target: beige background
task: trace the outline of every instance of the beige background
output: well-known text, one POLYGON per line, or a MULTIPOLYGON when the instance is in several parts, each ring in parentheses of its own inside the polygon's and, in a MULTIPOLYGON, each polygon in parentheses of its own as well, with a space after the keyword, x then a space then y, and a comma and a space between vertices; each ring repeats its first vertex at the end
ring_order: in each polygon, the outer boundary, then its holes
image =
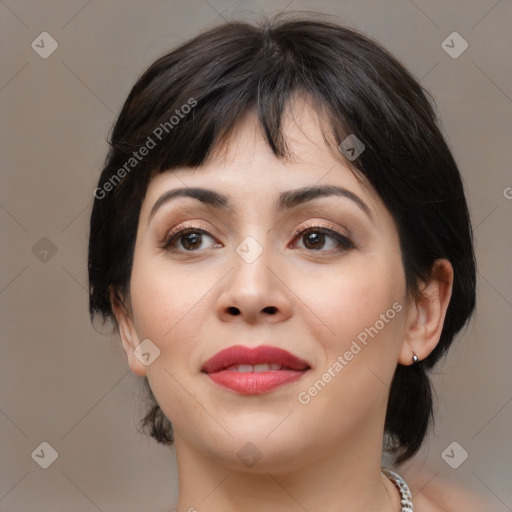
POLYGON ((512 1, 504 0, 289 1, 182 0, 178 1, 56 1, 0 0, 1 67, 0 92, 2 170, 0 194, 1 248, 0 300, 2 321, 0 369, 0 511, 161 512, 172 509, 177 490, 174 451, 136 432, 136 422, 143 410, 142 380, 129 372, 119 341, 107 332, 96 332, 89 322, 87 308, 86 245, 92 194, 107 149, 106 139, 115 116, 138 75, 159 56, 199 31, 231 18, 251 19, 262 10, 319 10, 376 38, 395 54, 432 93, 437 102, 445 132, 463 174, 475 227, 478 263, 478 314, 434 376, 439 402, 436 431, 418 460, 427 465, 434 479, 457 478, 490 499, 503 512, 512 510, 512 389, 510 376, 512 356, 512 275, 509 268, 512 251, 512 179, 510 168, 512 106, 511 41, 512 1), (455 30, 470 44, 467 50, 455 60, 444 51, 440 43, 455 30), (450 468, 440 455, 454 440, 470 454, 457 470, 450 468), (45 60, 30 45, 45 30, 60 46, 45 60), (37 464, 41 442, 48 442, 59 456, 47 470, 37 464))

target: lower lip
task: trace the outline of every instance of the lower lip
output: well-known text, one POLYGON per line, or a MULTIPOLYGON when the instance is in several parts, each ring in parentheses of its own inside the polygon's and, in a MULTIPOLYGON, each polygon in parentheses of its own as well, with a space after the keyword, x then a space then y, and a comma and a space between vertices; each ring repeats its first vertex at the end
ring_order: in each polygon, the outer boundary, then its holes
POLYGON ((303 377, 307 370, 300 371, 288 370, 280 370, 264 372, 239 372, 226 370, 216 372, 207 374, 210 379, 216 383, 224 387, 239 393, 249 395, 266 393, 279 386, 296 381, 303 377))

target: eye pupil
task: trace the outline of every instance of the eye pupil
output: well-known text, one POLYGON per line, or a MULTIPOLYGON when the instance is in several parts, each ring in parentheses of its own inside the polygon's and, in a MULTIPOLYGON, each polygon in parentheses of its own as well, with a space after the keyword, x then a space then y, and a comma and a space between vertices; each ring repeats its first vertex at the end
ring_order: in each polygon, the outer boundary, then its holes
POLYGON ((201 234, 197 233, 188 233, 181 236, 183 237, 182 241, 183 247, 187 249, 192 249, 196 248, 197 245, 200 245, 200 240, 201 234), (188 243, 191 242, 190 244, 188 243))
POLYGON ((322 246, 325 242, 325 235, 322 233, 315 232, 311 232, 305 235, 305 246, 309 249, 316 249, 322 246), (311 247, 307 245, 311 243, 310 242, 312 243, 312 247, 311 247))

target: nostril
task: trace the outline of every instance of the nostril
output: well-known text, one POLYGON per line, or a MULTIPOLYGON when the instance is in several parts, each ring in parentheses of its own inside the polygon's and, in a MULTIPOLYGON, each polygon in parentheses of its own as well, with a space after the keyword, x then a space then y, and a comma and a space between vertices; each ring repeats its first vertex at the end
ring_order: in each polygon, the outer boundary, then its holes
POLYGON ((240 314, 240 311, 235 307, 229 307, 228 309, 228 313, 233 315, 235 316, 240 314))
POLYGON ((273 306, 269 306, 271 307, 265 307, 263 310, 263 311, 271 314, 275 314, 277 310, 277 308, 273 306))

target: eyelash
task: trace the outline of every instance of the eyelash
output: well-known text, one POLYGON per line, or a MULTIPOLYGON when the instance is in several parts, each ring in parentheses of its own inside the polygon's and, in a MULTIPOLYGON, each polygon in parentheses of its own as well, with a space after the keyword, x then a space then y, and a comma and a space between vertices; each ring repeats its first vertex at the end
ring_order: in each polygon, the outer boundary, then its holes
MULTIPOLYGON (((174 248, 170 248, 174 241, 184 234, 193 233, 198 233, 213 236, 205 230, 192 225, 183 225, 178 228, 173 230, 167 234, 161 244, 161 248, 173 252, 178 252, 174 248)), ((193 251, 184 251, 187 252, 195 252, 193 251)))
MULTIPOLYGON (((332 225, 327 226, 323 225, 314 225, 300 228, 299 228, 292 234, 292 239, 295 240, 306 233, 311 232, 315 232, 325 234, 336 240, 342 248, 338 252, 346 251, 355 248, 355 246, 351 240, 334 229, 332 225)), ((213 237, 209 232, 201 228, 191 225, 183 225, 178 228, 173 230, 166 235, 160 246, 163 249, 172 252, 199 252, 197 251, 179 251, 172 247, 175 241, 180 238, 180 236, 190 233, 199 233, 213 237)), ((318 251, 305 249, 309 252, 329 252, 327 251, 318 251)))
MULTIPOLYGON (((332 225, 327 226, 323 225, 313 225, 308 227, 299 228, 293 233, 292 238, 294 240, 309 232, 315 232, 325 234, 330 236, 336 240, 342 248, 343 251, 349 250, 355 248, 355 246, 351 240, 347 237, 336 231, 332 225)), ((326 251, 318 251, 319 252, 328 252, 326 251)), ((313 252, 317 252, 317 251, 311 250, 313 252)))

